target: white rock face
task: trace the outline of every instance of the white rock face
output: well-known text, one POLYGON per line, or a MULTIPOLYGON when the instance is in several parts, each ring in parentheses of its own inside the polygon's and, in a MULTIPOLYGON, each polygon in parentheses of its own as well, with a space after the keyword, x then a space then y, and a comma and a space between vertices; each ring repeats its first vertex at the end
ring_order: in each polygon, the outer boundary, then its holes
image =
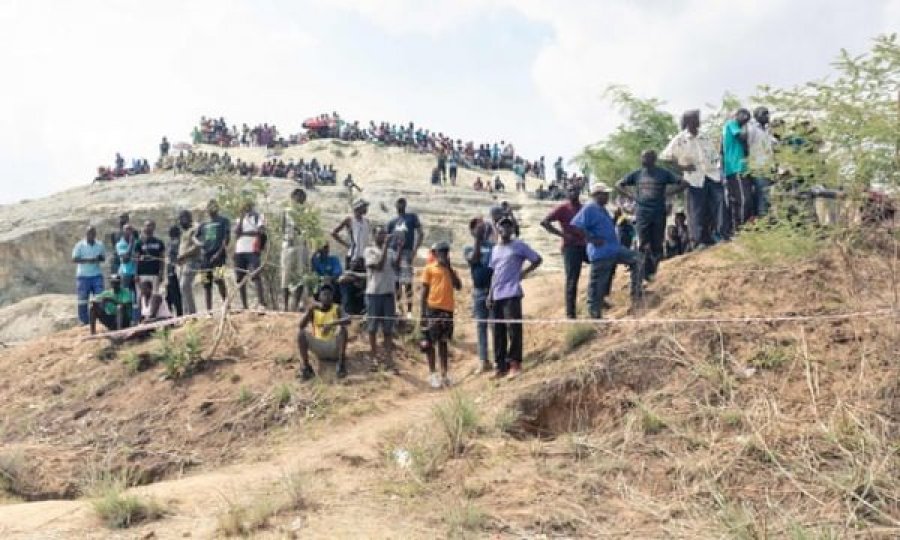
POLYGON ((76 314, 76 298, 72 295, 39 295, 21 301, 13 305, 0 308, 0 343, 9 344, 36 338, 73 327, 79 324, 76 314))
MULTIPOLYGON (((91 183, 40 199, 0 207, 0 306, 7 306, 33 296, 53 293, 74 296, 75 269, 70 260, 72 247, 83 235, 87 224, 96 225, 101 240, 108 246, 108 234, 115 230, 118 214, 129 212, 134 225, 153 218, 157 223, 157 235, 163 240, 179 209, 199 210, 216 193, 202 178, 166 172, 133 177, 105 183, 91 183)), ((325 227, 330 228, 349 213, 348 196, 341 183, 348 172, 364 190, 361 196, 371 203, 369 216, 375 223, 386 223, 394 214, 394 201, 402 195, 409 200, 409 211, 419 213, 426 231, 425 246, 437 240, 451 240, 457 262, 462 262, 462 247, 470 241, 467 224, 472 217, 487 214, 489 208, 503 198, 512 204, 523 226, 522 237, 544 255, 546 268, 559 268, 558 239, 547 234, 537 225, 552 204, 511 192, 497 196, 472 190, 471 186, 478 175, 487 182, 497 173, 460 169, 457 187, 437 187, 430 185, 431 172, 436 162, 434 156, 371 144, 321 140, 284 150, 278 159, 317 158, 322 164, 334 164, 338 171, 338 187, 321 187, 310 193, 309 203, 321 209, 325 227)), ((296 185, 287 179, 270 179, 270 197, 267 206, 272 209, 281 208, 296 185)), ((267 159, 267 150, 256 148, 227 148, 232 157, 259 163, 267 159)), ((515 182, 511 171, 501 171, 500 175, 507 187, 514 190, 515 182)), ((539 181, 530 177, 528 189, 535 190, 539 181)), ((200 147, 198 150, 224 152, 216 147, 200 147)), ((69 308, 74 316, 74 297, 69 308)))

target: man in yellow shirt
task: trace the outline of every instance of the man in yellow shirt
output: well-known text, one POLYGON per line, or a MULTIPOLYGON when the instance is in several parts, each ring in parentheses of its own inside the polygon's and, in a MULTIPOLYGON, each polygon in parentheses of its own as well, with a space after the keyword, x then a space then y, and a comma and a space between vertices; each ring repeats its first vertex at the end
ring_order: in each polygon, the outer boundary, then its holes
POLYGON ((348 334, 347 327, 351 321, 342 311, 339 305, 333 302, 334 287, 329 283, 321 285, 319 292, 319 303, 314 305, 305 313, 300 322, 297 339, 299 351, 303 364, 298 376, 304 380, 310 380, 316 375, 309 361, 309 354, 311 350, 321 362, 328 361, 337 361, 337 378, 344 378, 347 374, 345 363, 348 334), (306 328, 311 324, 311 331, 306 328))
POLYGON ((423 348, 429 364, 431 387, 437 389, 451 384, 448 374, 448 343, 453 334, 454 292, 460 290, 462 286, 461 280, 451 265, 449 257, 450 245, 446 242, 439 242, 431 247, 435 260, 424 267, 422 275, 421 317, 423 322, 422 326, 427 338, 423 341, 423 348), (441 375, 437 374, 435 362, 435 344, 437 348, 441 364, 441 375))

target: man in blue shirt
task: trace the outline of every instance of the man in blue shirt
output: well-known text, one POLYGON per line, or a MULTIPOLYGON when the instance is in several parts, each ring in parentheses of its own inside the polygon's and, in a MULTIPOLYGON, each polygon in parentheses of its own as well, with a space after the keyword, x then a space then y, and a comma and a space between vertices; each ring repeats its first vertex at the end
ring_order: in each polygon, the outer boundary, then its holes
POLYGON ((72 262, 77 264, 76 275, 76 286, 78 302, 78 316, 81 323, 85 325, 89 323, 89 316, 88 305, 91 295, 96 296, 103 292, 104 283, 102 271, 100 264, 105 259, 105 250, 103 244, 96 239, 97 234, 94 226, 89 226, 86 230, 85 239, 80 241, 74 246, 72 254, 72 262))
MULTIPOLYGON (((318 250, 312 255, 310 263, 312 269, 318 278, 318 282, 315 288, 314 294, 318 296, 318 290, 321 285, 325 283, 329 283, 336 284, 337 279, 342 275, 343 271, 340 259, 336 256, 330 254, 330 247, 328 241, 323 241, 318 250)), ((339 288, 335 285, 334 292, 338 292, 339 288)), ((336 302, 340 303, 340 298, 335 298, 336 302)))
POLYGON ((588 289, 588 307, 591 318, 598 319, 602 317, 602 307, 605 295, 608 291, 607 285, 617 264, 625 264, 630 268, 632 300, 638 300, 641 295, 642 258, 638 252, 622 247, 616 234, 616 226, 605 208, 609 198, 609 190, 604 184, 597 182, 590 191, 592 203, 583 206, 571 221, 569 225, 583 231, 587 244, 587 253, 591 268, 588 289))
POLYGON ((749 220, 753 213, 754 191, 754 182, 747 174, 748 170, 747 160, 748 154, 748 123, 751 118, 750 112, 744 108, 737 110, 733 118, 726 122, 723 128, 722 141, 722 162, 726 183, 728 206, 731 218, 731 234, 737 233, 741 226, 749 220))
POLYGON ((671 171, 656 166, 657 155, 654 150, 644 150, 641 155, 641 168, 630 173, 617 183, 616 190, 623 196, 636 202, 636 230, 639 243, 639 250, 643 255, 644 279, 651 281, 655 275, 659 262, 662 258, 666 223, 666 205, 667 189, 671 186, 677 186, 673 194, 683 191, 690 185, 671 171), (624 188, 633 188, 632 193, 624 188))
MULTIPOLYGON (((132 299, 137 298, 136 287, 136 283, 137 263, 135 251, 136 237, 134 229, 130 224, 126 224, 122 230, 122 235, 115 247, 115 249, 120 261, 118 272, 123 288, 131 293, 132 299)), ((130 315, 129 321, 138 321, 138 315, 136 306, 132 304, 133 311, 130 315)))
POLYGON ((492 255, 493 245, 490 241, 492 226, 479 217, 471 220, 469 224, 469 229, 474 239, 474 246, 466 247, 464 251, 464 256, 470 267, 473 289, 473 316, 476 320, 477 336, 477 347, 480 364, 476 371, 476 374, 491 372, 493 367, 488 355, 488 331, 489 325, 486 321, 490 319, 490 311, 487 306, 487 300, 490 289, 493 271, 489 265, 492 255))

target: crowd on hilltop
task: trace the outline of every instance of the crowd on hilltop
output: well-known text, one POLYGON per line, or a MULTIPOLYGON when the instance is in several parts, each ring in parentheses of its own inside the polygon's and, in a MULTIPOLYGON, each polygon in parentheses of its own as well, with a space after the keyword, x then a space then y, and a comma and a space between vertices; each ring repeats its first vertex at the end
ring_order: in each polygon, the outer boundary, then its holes
POLYGON ((109 181, 129 176, 144 174, 148 174, 151 170, 149 163, 146 159, 132 159, 130 167, 126 167, 126 160, 122 157, 120 153, 116 153, 113 166, 99 166, 94 181, 96 182, 109 181))
MULTIPOLYGON (((375 223, 368 218, 369 203, 353 196, 354 182, 348 176, 351 211, 330 232, 329 240, 308 239, 303 215, 311 207, 305 190, 297 187, 275 216, 283 233, 278 245, 269 241, 269 218, 248 199, 235 216, 223 216, 216 201, 209 201, 203 216, 181 210, 165 242, 155 235, 156 223, 147 220, 138 231, 123 214, 118 230, 110 236, 110 289, 105 289, 102 263, 107 260, 106 248, 91 226, 73 249, 80 319, 95 332, 98 322, 113 330, 199 312, 194 299, 194 282, 202 283, 206 310, 212 310, 215 290, 224 301, 227 295, 226 272, 231 267, 244 309, 249 307, 246 285, 253 284, 260 306, 303 312, 295 341, 302 364, 297 375, 306 381, 316 375, 309 355, 319 357, 319 369, 331 360, 339 377, 347 375, 346 352, 352 320, 363 320, 372 368, 393 370, 394 336, 398 331, 420 331, 418 345, 427 360, 431 387, 449 387, 449 345, 453 338, 457 291, 470 287, 478 356, 477 372, 493 371, 498 378, 515 377, 523 367, 523 279, 541 265, 544 258, 520 238, 521 224, 508 203, 474 211, 469 223, 470 244, 461 249, 441 240, 422 250, 426 226, 401 197, 396 202, 396 215, 386 223, 375 223), (262 270, 267 264, 278 268, 281 299, 267 296, 262 270), (461 252, 471 277, 465 285, 451 261, 453 251, 461 252)), ((652 285, 664 259, 729 240, 749 222, 768 214, 772 182, 791 182, 777 175, 780 139, 770 130, 768 109, 751 111, 741 108, 723 124, 720 144, 704 133, 697 109, 683 113, 681 129, 657 155, 657 149, 644 149, 634 170, 611 185, 596 181, 588 188, 589 202, 582 202, 585 181, 558 176, 554 179, 566 198, 546 215, 539 226, 561 239, 560 251, 564 269, 563 301, 567 318, 578 318, 578 285, 584 266, 588 265, 587 312, 591 319, 603 318, 618 267, 627 268, 632 307, 640 313, 646 288, 652 285), (686 211, 675 210, 673 197, 685 192, 686 211)), ((215 158, 217 166, 240 167, 223 156, 215 158)), ((289 165, 270 161, 275 171, 286 171, 289 165)), ((148 329, 138 328, 130 333, 145 334, 148 329)))

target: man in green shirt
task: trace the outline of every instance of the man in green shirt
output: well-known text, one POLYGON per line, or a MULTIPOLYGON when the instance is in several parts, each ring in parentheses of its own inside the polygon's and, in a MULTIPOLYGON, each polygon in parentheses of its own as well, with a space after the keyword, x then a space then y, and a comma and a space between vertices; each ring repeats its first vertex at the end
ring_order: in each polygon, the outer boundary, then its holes
POLYGON ((134 300, 130 290, 122 287, 122 279, 115 274, 110 277, 110 289, 103 292, 95 297, 91 302, 89 322, 91 335, 96 334, 96 324, 98 320, 109 330, 113 331, 127 328, 131 322, 131 313, 134 300))
POLYGON ((722 141, 723 172, 726 179, 726 188, 729 212, 731 217, 731 234, 736 234, 742 225, 748 221, 753 214, 754 190, 754 184, 752 178, 747 175, 748 167, 747 163, 748 151, 748 123, 751 117, 750 113, 745 107, 737 110, 733 118, 726 122, 723 128, 722 141))

